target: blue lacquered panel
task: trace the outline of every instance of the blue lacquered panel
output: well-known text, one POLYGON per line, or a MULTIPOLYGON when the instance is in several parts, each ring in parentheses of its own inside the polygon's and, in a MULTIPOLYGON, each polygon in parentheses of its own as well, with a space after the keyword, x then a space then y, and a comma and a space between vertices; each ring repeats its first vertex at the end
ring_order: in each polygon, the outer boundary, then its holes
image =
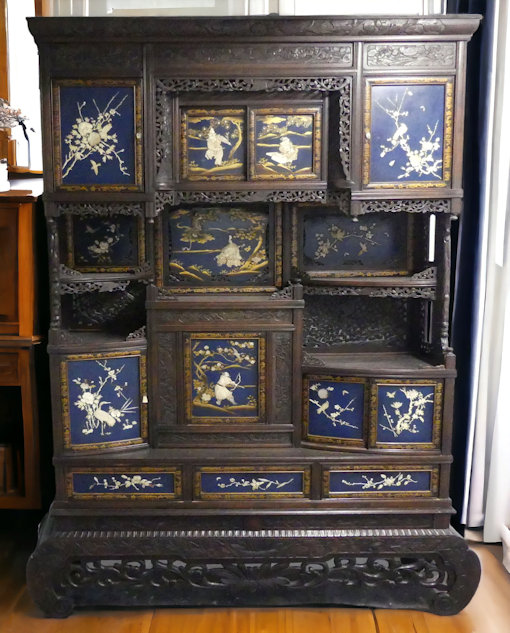
POLYGON ((233 333, 226 334, 198 333, 185 336, 185 380, 187 421, 192 423, 243 422, 257 422, 262 420, 265 414, 265 337, 251 334, 233 333))
POLYGON ((363 379, 346 379, 331 377, 310 376, 304 380, 304 398, 305 406, 304 415, 306 439, 320 441, 330 441, 364 446, 365 428, 365 392, 367 387, 363 379))
POLYGON ((180 496, 180 472, 174 469, 169 470, 145 469, 134 471, 130 469, 122 470, 117 468, 112 470, 100 471, 73 472, 68 475, 68 495, 72 497, 107 497, 174 498, 180 496))
POLYGON ((137 85, 131 81, 61 81, 54 85, 54 98, 56 106, 55 121, 56 133, 57 183, 64 188, 109 189, 138 189, 141 183, 141 104, 137 85))
POLYGON ((428 448, 438 447, 441 423, 442 391, 442 384, 430 381, 418 382, 411 381, 401 382, 385 381, 373 386, 372 399, 372 415, 376 421, 375 444, 381 446, 428 448))
POLYGON ((411 219, 405 214, 366 214, 360 220, 335 213, 326 213, 320 210, 315 209, 303 215, 301 241, 302 247, 302 269, 314 277, 327 277, 410 274, 409 252, 409 226, 411 219))
POLYGON ((274 259, 272 255, 270 241, 270 214, 268 209, 245 210, 241 208, 212 207, 208 208, 179 208, 169 212, 167 230, 168 261, 167 282, 187 286, 227 286, 265 284, 270 285, 274 279, 274 259))
POLYGON ((372 496, 431 496, 437 493, 438 469, 434 467, 424 468, 384 467, 380 469, 371 468, 341 469, 334 469, 325 472, 324 489, 325 496, 372 496))
POLYGON ((107 447, 142 442, 147 434, 146 408, 141 404, 140 390, 145 383, 145 357, 138 354, 113 354, 83 354, 70 357, 61 363, 63 418, 65 445, 74 449, 107 447))
POLYGON ((321 112, 320 107, 314 108, 271 108, 255 109, 252 113, 250 134, 250 147, 252 154, 251 178, 261 180, 275 180, 316 179, 320 178, 321 124, 321 112))
POLYGON ((230 498, 234 497, 251 498, 282 497, 305 497, 309 495, 309 470, 300 468, 262 468, 258 469, 240 468, 201 468, 195 475, 195 498, 230 498))
POLYGON ((68 266, 84 272, 125 272, 141 266, 145 251, 143 223, 139 217, 121 215, 101 216, 74 215, 68 217, 68 266))
POLYGON ((222 109, 192 108, 183 108, 181 112, 181 174, 184 179, 209 181, 216 180, 246 180, 246 113, 245 109, 226 108, 222 109))
POLYGON ((366 141, 364 163, 364 183, 375 186, 412 187, 444 187, 450 181, 452 141, 453 81, 448 79, 424 78, 411 81, 395 80, 390 82, 385 80, 369 82, 367 89, 369 93, 368 108, 365 113, 366 141))

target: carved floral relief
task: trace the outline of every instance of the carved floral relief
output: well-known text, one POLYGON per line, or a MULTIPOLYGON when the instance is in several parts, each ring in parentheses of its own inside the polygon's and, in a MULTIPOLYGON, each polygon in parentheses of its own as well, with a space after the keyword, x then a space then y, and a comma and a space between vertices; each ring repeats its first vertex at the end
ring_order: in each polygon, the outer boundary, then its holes
POLYGON ((205 467, 199 469, 195 474, 195 497, 204 499, 211 498, 246 498, 293 497, 308 496, 310 483, 309 478, 309 469, 290 467, 273 468, 267 467, 250 468, 246 467, 205 467))
POLYGON ((412 467, 390 466, 386 465, 381 468, 367 467, 335 468, 325 472, 325 488, 324 492, 326 496, 341 497, 361 497, 366 496, 370 497, 385 496, 431 496, 437 494, 438 478, 438 467, 412 467))

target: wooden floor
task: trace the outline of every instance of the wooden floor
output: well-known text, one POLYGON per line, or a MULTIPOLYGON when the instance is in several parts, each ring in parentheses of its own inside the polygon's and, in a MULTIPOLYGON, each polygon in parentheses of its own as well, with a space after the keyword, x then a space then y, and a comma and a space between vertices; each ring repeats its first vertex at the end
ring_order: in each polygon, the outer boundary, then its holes
POLYGON ((444 617, 413 611, 329 608, 227 609, 187 609, 95 610, 80 611, 65 620, 45 619, 32 602, 26 591, 24 569, 27 558, 33 547, 32 537, 24 538, 18 532, 4 532, 0 533, 0 633, 7 633, 510 633, 510 578, 493 553, 497 549, 477 544, 472 545, 482 562, 482 580, 475 596, 466 609, 456 616, 444 617))

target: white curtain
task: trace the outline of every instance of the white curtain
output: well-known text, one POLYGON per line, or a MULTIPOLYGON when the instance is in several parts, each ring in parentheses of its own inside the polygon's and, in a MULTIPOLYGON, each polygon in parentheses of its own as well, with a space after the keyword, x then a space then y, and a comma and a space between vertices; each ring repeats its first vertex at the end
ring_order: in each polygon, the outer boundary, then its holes
POLYGON ((489 114, 487 125, 488 142, 482 205, 481 260, 476 339, 475 344, 475 363, 470 427, 471 431, 463 522, 469 527, 483 527, 484 541, 490 542, 510 540, 510 258, 508 252, 510 233, 510 13, 507 1, 496 0, 495 12, 489 114))

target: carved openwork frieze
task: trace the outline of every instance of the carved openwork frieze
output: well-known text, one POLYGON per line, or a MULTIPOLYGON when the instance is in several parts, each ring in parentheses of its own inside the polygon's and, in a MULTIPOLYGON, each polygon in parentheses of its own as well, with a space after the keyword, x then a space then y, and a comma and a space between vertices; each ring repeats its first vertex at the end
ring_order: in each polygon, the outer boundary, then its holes
POLYGON ((380 200, 365 200, 361 201, 359 214, 383 212, 388 212, 395 213, 399 212, 416 213, 451 213, 451 201, 447 199, 382 199, 380 200))

